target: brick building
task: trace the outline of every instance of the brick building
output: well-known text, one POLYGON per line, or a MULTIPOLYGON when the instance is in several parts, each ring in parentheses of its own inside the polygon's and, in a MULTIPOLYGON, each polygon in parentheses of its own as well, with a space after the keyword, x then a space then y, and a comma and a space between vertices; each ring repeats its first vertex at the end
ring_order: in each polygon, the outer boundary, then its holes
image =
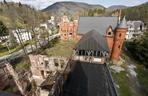
POLYGON ((108 54, 109 52, 109 56, 112 60, 117 61, 119 60, 119 58, 125 37, 127 30, 127 23, 124 17, 122 21, 120 21, 120 18, 116 16, 111 16, 113 17, 80 17, 79 20, 78 24, 77 33, 76 39, 80 42, 83 41, 82 43, 86 43, 84 44, 80 44, 78 48, 79 50, 79 55, 84 52, 81 52, 85 49, 87 49, 84 54, 87 55, 87 53, 91 53, 88 51, 94 52, 92 53, 93 55, 95 54, 97 49, 93 50, 93 48, 100 48, 97 50, 102 51, 106 50, 108 54), (93 31, 95 35, 101 35, 99 36, 93 36, 93 31), (96 34, 97 31, 100 34, 96 34), (88 45, 90 46, 91 45, 90 49, 88 46, 88 45), (107 48, 105 47, 103 47, 107 45, 107 48), (109 49, 108 52, 106 49, 109 49), (100 44, 98 45, 94 45, 96 44, 100 44), (92 44, 93 42, 94 44, 92 44), (88 35, 89 34, 91 35, 88 35), (95 43, 96 42, 98 43, 95 43))
POLYGON ((65 16, 61 17, 61 20, 59 24, 59 31, 61 39, 62 40, 66 40, 73 39, 77 41, 79 41, 83 35, 84 36, 87 33, 93 30, 97 31, 103 37, 102 41, 99 41, 103 44, 101 45, 107 44, 109 51, 110 56, 112 60, 114 60, 118 61, 119 60, 119 56, 124 42, 127 30, 127 23, 124 17, 122 21, 121 20, 121 16, 120 18, 121 12, 119 12, 119 16, 103 17, 79 17, 79 20, 70 21, 67 16, 65 16))
POLYGON ((59 23, 58 22, 59 27, 59 31, 61 39, 61 40, 65 40, 74 39, 76 38, 76 32, 77 24, 77 20, 70 21, 68 17, 65 15, 63 16, 62 16, 59 23))

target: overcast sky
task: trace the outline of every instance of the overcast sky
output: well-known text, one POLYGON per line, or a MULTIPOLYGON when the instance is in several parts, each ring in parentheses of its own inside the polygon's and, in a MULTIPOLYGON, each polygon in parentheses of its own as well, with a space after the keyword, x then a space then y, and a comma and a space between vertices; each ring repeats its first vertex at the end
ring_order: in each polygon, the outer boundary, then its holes
MULTIPOLYGON (((102 5, 106 7, 108 7, 112 5, 120 5, 133 6, 141 4, 145 2, 148 2, 148 0, 5 0, 7 1, 20 2, 26 4, 28 4, 37 8, 37 9, 41 9, 45 8, 50 5, 56 2, 63 1, 72 1, 79 2, 83 2, 91 4, 98 4, 102 5)), ((4 1, 2 0, 0 0, 0 1, 4 1)))

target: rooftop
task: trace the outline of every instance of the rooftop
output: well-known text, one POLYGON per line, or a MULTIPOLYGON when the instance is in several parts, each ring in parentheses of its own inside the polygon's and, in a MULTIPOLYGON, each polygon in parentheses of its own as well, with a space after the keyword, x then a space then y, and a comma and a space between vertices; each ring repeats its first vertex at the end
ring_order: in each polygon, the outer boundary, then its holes
POLYGON ((67 81, 64 86, 64 96, 116 96, 116 92, 115 94, 112 88, 113 88, 108 80, 106 69, 105 70, 105 65, 103 64, 88 63, 84 62, 74 61, 74 64, 70 64, 72 65, 72 69, 71 72, 68 77, 67 81))
POLYGON ((115 28, 116 28, 118 20, 117 17, 80 17, 79 19, 77 32, 79 33, 77 34, 84 34, 92 30, 93 29, 100 33, 101 35, 105 35, 106 31, 110 25, 111 26, 112 26, 113 31, 115 28))
POLYGON ((92 30, 90 31, 83 36, 80 40, 76 46, 76 49, 81 50, 87 50, 102 51, 109 51, 108 47, 107 42, 104 36, 102 36, 99 32, 95 30, 92 30))

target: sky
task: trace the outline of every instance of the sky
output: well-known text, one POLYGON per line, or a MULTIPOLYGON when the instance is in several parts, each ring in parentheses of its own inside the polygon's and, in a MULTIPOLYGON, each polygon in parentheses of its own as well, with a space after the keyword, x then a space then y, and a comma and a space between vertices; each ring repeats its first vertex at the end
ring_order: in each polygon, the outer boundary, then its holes
MULTIPOLYGON (((148 0, 5 0, 9 2, 10 1, 16 2, 20 2, 24 4, 28 4, 38 9, 41 9, 45 8, 50 5, 56 2, 65 1, 70 1, 79 2, 83 2, 91 4, 98 4, 102 5, 106 7, 108 7, 112 5, 120 5, 133 6, 138 5, 143 3, 148 2, 148 0)), ((4 1, 2 0, 0 0, 0 1, 4 1)))

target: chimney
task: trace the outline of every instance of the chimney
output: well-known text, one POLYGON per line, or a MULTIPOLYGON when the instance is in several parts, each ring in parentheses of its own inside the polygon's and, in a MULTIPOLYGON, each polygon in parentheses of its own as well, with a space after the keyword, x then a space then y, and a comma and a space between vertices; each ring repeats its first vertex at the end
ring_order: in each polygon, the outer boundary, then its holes
POLYGON ((118 24, 120 24, 121 20, 121 13, 122 15, 121 10, 120 8, 118 11, 118 24))

